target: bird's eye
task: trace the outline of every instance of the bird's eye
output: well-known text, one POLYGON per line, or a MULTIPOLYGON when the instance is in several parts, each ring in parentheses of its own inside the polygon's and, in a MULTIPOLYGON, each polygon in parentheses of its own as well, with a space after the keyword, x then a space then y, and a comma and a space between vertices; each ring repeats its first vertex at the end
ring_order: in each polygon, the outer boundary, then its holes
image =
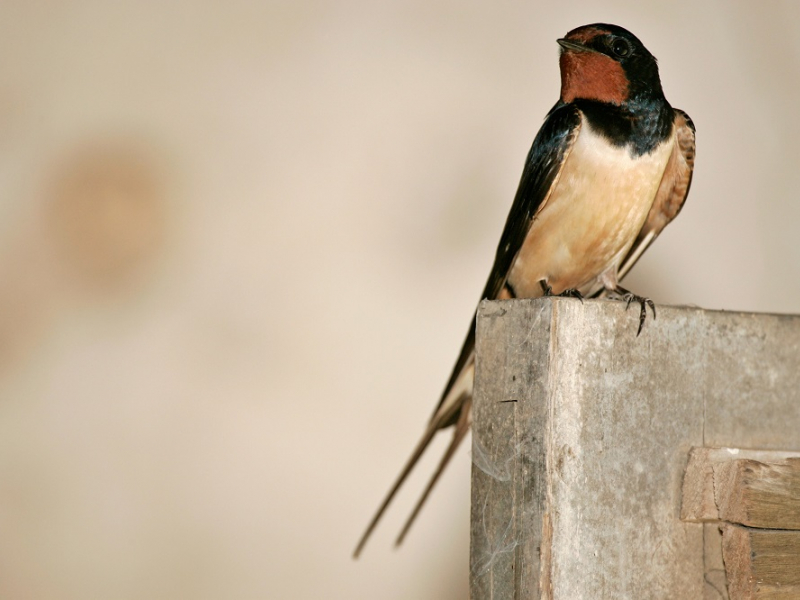
POLYGON ((622 58, 627 57, 631 52, 631 47, 628 41, 622 38, 618 38, 612 42, 611 47, 612 50, 615 55, 622 58))

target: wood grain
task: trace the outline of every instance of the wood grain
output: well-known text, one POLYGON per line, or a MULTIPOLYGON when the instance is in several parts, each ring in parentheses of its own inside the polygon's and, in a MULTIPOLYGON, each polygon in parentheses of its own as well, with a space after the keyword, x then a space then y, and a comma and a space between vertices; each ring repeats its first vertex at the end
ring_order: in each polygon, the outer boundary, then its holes
POLYGON ((723 527, 723 556, 727 571, 730 600, 797 600, 800 596, 800 531, 790 531, 755 529, 726 523, 723 527))

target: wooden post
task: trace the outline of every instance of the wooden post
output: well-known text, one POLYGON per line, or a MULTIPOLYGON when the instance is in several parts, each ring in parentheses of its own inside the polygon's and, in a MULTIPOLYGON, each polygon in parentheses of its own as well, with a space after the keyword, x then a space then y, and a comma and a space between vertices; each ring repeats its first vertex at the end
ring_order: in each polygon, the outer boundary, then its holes
POLYGON ((681 485, 691 447, 713 446, 787 449, 800 448, 800 317, 747 314, 658 306, 658 319, 649 318, 641 335, 636 337, 637 313, 620 302, 546 298, 481 303, 477 325, 477 355, 474 404, 471 551, 471 599, 505 598, 570 600, 642 598, 725 599, 724 585, 720 590, 721 538, 717 526, 681 521, 681 485))

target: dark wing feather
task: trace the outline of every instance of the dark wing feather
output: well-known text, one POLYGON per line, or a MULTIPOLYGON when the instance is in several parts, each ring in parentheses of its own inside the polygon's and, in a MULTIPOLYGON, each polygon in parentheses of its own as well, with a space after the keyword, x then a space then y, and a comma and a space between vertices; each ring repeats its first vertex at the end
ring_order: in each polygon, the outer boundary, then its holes
MULTIPOLYGON (((548 197, 580 129, 581 119, 579 110, 573 104, 565 104, 559 101, 548 114, 534 141, 527 157, 519 185, 498 246, 494 263, 480 299, 496 299, 502 290, 514 261, 522 246, 536 214, 548 197)), ((434 413, 432 420, 436 419, 438 412, 460 375, 471 359, 475 344, 475 314, 460 354, 434 413)), ((451 425, 459 416, 455 412, 442 426, 451 425)))
MULTIPOLYGON (((546 201, 580 128, 581 118, 577 107, 559 102, 550 112, 535 139, 527 158, 519 186, 497 250, 495 261, 481 299, 496 299, 503 287, 514 260, 522 245, 537 212, 546 201)), ((358 557, 370 535, 397 492, 439 429, 455 424, 454 437, 433 476, 398 538, 400 544, 439 476, 468 430, 470 418, 471 389, 463 391, 446 403, 460 378, 471 369, 474 356, 475 336, 475 315, 458 359, 435 411, 421 439, 359 541, 353 557, 358 557)))
POLYGON ((625 276, 670 221, 674 219, 683 207, 691 185, 695 155, 695 127, 689 116, 679 109, 675 109, 674 129, 675 145, 669 159, 652 207, 644 224, 628 254, 621 264, 618 274, 619 281, 625 276))

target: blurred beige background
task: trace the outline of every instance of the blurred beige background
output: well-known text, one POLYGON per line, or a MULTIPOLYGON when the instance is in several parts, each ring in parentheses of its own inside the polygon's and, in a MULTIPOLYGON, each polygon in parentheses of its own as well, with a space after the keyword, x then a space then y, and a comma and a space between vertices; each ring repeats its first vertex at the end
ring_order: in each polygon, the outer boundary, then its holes
POLYGON ((391 543, 436 458, 437 447, 396 503, 359 562, 349 559, 357 537, 420 434, 451 368, 488 270, 531 140, 558 94, 557 37, 582 24, 605 20, 630 28, 659 59, 667 98, 692 116, 699 132, 696 176, 687 207, 627 279, 628 286, 659 301, 738 310, 800 312, 799 158, 800 4, 793 2, 674 2, 644 7, 642 2, 553 2, 449 0, 160 2, 85 0, 67 3, 6 1, 0 11, 0 599, 218 599, 222 598, 463 599, 467 596, 469 452, 463 448, 400 552, 391 543))

